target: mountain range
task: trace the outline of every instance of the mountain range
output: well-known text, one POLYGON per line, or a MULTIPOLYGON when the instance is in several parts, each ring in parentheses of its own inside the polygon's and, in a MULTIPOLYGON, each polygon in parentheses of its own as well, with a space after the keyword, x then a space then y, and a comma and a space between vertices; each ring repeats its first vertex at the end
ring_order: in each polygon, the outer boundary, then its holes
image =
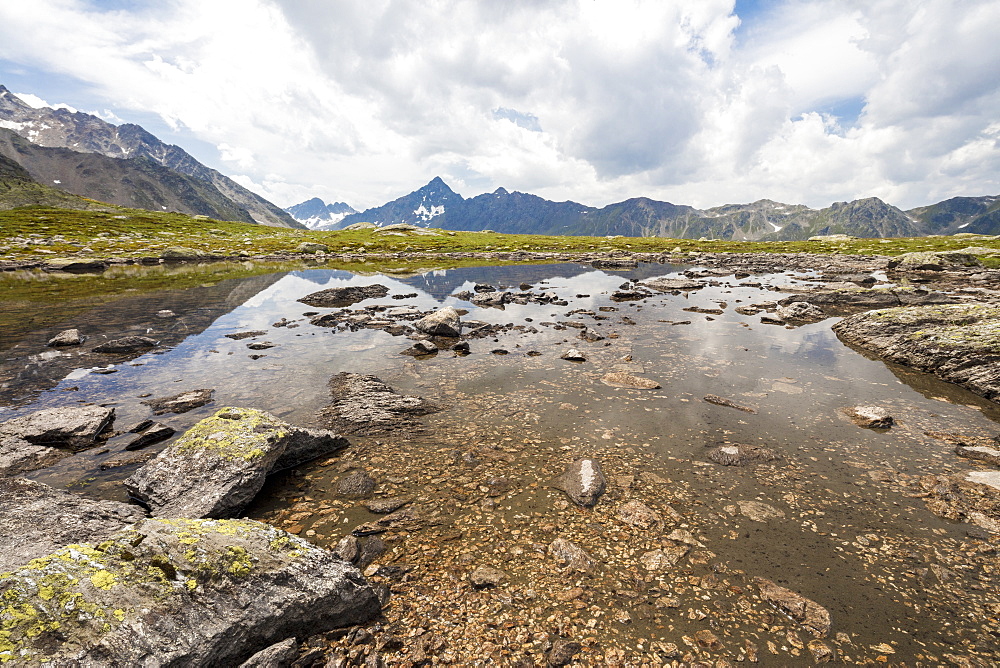
POLYGON ((290 215, 309 229, 332 229, 347 215, 358 213, 354 208, 343 202, 338 202, 331 204, 327 204, 317 196, 299 204, 283 209, 290 215))
POLYGON ((820 210, 797 204, 785 204, 764 199, 748 204, 732 204, 703 209, 640 197, 598 208, 570 201, 554 202, 534 195, 502 189, 466 199, 454 191, 438 176, 426 185, 384 205, 346 216, 328 229, 340 229, 362 221, 380 226, 401 223, 452 230, 483 231, 516 234, 623 236, 651 236, 693 239, 701 238, 758 241, 805 240, 812 236, 839 234, 873 238, 965 233, 1000 234, 1000 196, 956 197, 928 206, 904 211, 875 197, 833 204, 820 210))
POLYGON ((241 186, 223 174, 202 164, 180 147, 163 142, 138 125, 128 123, 116 126, 94 115, 61 108, 31 107, 0 84, 0 129, 9 130, 0 139, 0 152, 25 168, 35 181, 78 195, 122 206, 172 211, 273 226, 303 228, 301 224, 279 207, 241 186), (15 133, 22 141, 12 138, 15 133))

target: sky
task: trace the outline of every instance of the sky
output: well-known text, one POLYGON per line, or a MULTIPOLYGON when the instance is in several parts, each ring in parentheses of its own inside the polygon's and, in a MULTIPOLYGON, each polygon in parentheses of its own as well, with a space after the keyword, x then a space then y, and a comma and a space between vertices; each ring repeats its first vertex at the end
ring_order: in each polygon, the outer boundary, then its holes
POLYGON ((116 123, 135 122, 283 207, 315 196, 364 209, 401 196, 440 176, 464 197, 503 188, 596 206, 640 196, 702 207, 767 199, 822 208, 833 202, 874 196, 906 209, 956 196, 1000 195, 1000 0, 364 0, 0 0, 0 84, 37 104, 66 104, 116 123))

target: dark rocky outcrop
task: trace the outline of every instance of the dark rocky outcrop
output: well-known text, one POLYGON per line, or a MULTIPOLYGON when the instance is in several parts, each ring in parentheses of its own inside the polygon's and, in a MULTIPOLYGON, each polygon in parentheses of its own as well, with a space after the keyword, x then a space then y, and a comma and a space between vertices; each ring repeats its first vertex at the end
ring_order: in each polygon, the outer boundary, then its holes
POLYGON ((243 408, 224 408, 211 417, 201 421, 125 481, 125 485, 131 495, 145 504, 157 515, 170 517, 213 518, 228 517, 237 514, 253 499, 270 473, 292 467, 310 459, 346 447, 346 439, 327 431, 306 429, 291 425, 263 411, 243 408))
POLYGON ((328 551, 265 524, 249 521, 146 519, 97 543, 73 545, 39 558, 0 577, 0 593, 7 607, 21 612, 5 621, 0 660, 15 660, 20 664, 154 666, 179 665, 236 665, 269 646, 295 636, 307 636, 366 621, 378 613, 380 606, 374 591, 357 570, 328 551))

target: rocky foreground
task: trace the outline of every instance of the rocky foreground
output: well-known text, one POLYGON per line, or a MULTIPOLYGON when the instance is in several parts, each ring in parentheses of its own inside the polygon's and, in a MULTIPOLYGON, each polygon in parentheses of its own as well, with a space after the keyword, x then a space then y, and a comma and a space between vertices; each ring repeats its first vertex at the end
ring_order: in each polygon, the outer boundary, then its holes
MULTIPOLYGON (((333 430, 304 429, 252 408, 223 407, 169 444, 131 475, 124 485, 143 506, 91 500, 18 477, 106 440, 114 409, 89 406, 31 414, 0 424, 0 524, 9 530, 0 536, 0 659, 19 665, 522 665, 810 665, 816 663, 892 664, 899 655, 918 665, 987 666, 996 655, 1000 626, 996 540, 1000 530, 1000 448, 986 435, 902 425, 879 406, 845 406, 847 429, 896 430, 953 445, 957 456, 977 463, 974 472, 927 474, 901 466, 846 461, 859 474, 849 494, 810 470, 810 450, 782 454, 761 444, 714 440, 701 459, 667 463, 638 446, 628 425, 614 425, 597 438, 548 439, 541 416, 563 411, 584 425, 583 401, 546 407, 540 392, 461 394, 457 379, 445 379, 431 399, 398 392, 374 375, 338 373, 330 380, 331 403, 316 419, 333 430), (779 541, 800 533, 819 574, 812 582, 766 575, 768 565, 740 559, 744 543, 779 541), (921 526, 930 515, 966 526, 964 535, 930 523, 911 536, 891 532, 890 512, 921 526), (861 582, 848 593, 823 587, 824 575, 861 582), (480 419, 449 423, 448 410, 461 408, 480 419), (910 638, 890 627, 904 623, 927 633, 910 638), (858 610, 845 614, 840 597, 858 601, 858 610), (882 511, 883 495, 892 495, 893 511, 882 511), (247 513, 268 523, 230 519, 247 513), (278 504, 260 501, 263 488, 278 504)), ((922 257, 894 266, 884 258, 829 258, 823 287, 736 308, 765 324, 792 327, 846 314, 834 327, 843 340, 882 358, 938 375, 996 401, 1000 277, 965 259, 922 257), (872 287, 874 271, 894 271, 909 283, 872 287)), ((457 310, 351 306, 384 290, 371 285, 368 291, 314 293, 304 303, 334 310, 310 316, 312 325, 338 332, 377 328, 404 339, 400 352, 417 357, 469 353, 469 343, 531 329, 465 320, 457 310)), ((587 365, 588 378, 639 402, 661 386, 617 347, 622 339, 602 327, 612 315, 624 329, 636 322, 609 307, 538 325, 573 337, 561 363, 587 365)), ((626 282, 610 298, 617 304, 643 303, 663 294, 694 292, 712 283, 714 271, 751 275, 788 268, 821 268, 812 257, 719 256, 700 258, 711 269, 665 280, 626 282)), ((487 308, 522 303, 567 306, 545 291, 480 286, 465 297, 487 308)), ((709 393, 697 403, 738 425, 760 417, 761 405, 709 393)), ((211 399, 210 391, 149 402, 152 409, 211 399)), ((686 307, 686 311, 711 320, 729 305, 686 307)))

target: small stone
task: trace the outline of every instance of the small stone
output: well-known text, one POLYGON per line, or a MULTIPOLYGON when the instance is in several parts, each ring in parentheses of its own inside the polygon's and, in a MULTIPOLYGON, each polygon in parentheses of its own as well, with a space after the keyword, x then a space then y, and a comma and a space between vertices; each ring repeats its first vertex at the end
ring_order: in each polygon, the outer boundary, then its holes
POLYGON ((647 390, 656 389, 660 389, 661 385, 653 380, 636 376, 627 372, 619 371, 605 374, 601 379, 602 383, 612 387, 647 390))
POLYGON ((500 570, 487 566, 480 566, 469 574, 469 580, 473 587, 480 589, 496 587, 508 576, 500 570))
POLYGON ((596 567, 597 563, 584 549, 566 539, 558 538, 551 543, 548 547, 548 553, 552 555, 559 561, 569 568, 573 570, 584 572, 590 572, 596 567))
POLYGON ((377 514, 389 514, 407 505, 412 502, 412 498, 408 497, 393 497, 387 498, 372 499, 365 503, 365 507, 371 512, 377 514))
POLYGON ((785 513, 777 508, 761 502, 741 500, 738 504, 741 514, 755 521, 764 522, 773 519, 785 519, 785 513))
POLYGON ((554 643, 546 658, 546 663, 549 668, 557 668, 568 665, 573 659, 582 649, 581 643, 564 639, 557 639, 554 643))
POLYGON ((587 508, 593 507, 604 492, 606 487, 606 480, 598 460, 586 458, 577 460, 571 463, 564 472, 552 482, 552 486, 565 492, 570 499, 579 506, 587 508))
POLYGON ((125 451, 134 451, 162 441, 168 439, 175 433, 175 429, 167 425, 153 421, 145 430, 126 444, 125 451))
POLYGON ((374 491, 376 484, 375 480, 365 471, 358 470, 339 480, 334 487, 334 493, 340 496, 357 497, 363 497, 368 496, 374 491))
POLYGON ((565 360, 577 362, 585 362, 587 358, 582 352, 575 348, 571 348, 559 357, 565 360))
POLYGON ((856 425, 866 428, 890 428, 894 423, 894 419, 885 408, 869 405, 863 405, 842 409, 845 414, 852 419, 856 425))
POLYGON ((277 345, 273 343, 268 341, 261 342, 255 342, 247 344, 248 349, 257 351, 266 350, 272 348, 277 345))
POLYGON ((162 415, 166 413, 181 414, 208 404, 213 400, 214 389, 199 389, 183 392, 175 395, 142 401, 141 403, 152 408, 154 415, 162 415))
POLYGON ((777 460, 779 456, 772 450, 763 447, 744 445, 727 445, 712 449, 708 454, 708 458, 715 462, 725 466, 745 466, 777 460))
POLYGON ((660 514, 650 508, 640 501, 636 500, 632 500, 621 505, 616 512, 617 517, 628 525, 645 530, 649 530, 663 525, 663 520, 660 514))

